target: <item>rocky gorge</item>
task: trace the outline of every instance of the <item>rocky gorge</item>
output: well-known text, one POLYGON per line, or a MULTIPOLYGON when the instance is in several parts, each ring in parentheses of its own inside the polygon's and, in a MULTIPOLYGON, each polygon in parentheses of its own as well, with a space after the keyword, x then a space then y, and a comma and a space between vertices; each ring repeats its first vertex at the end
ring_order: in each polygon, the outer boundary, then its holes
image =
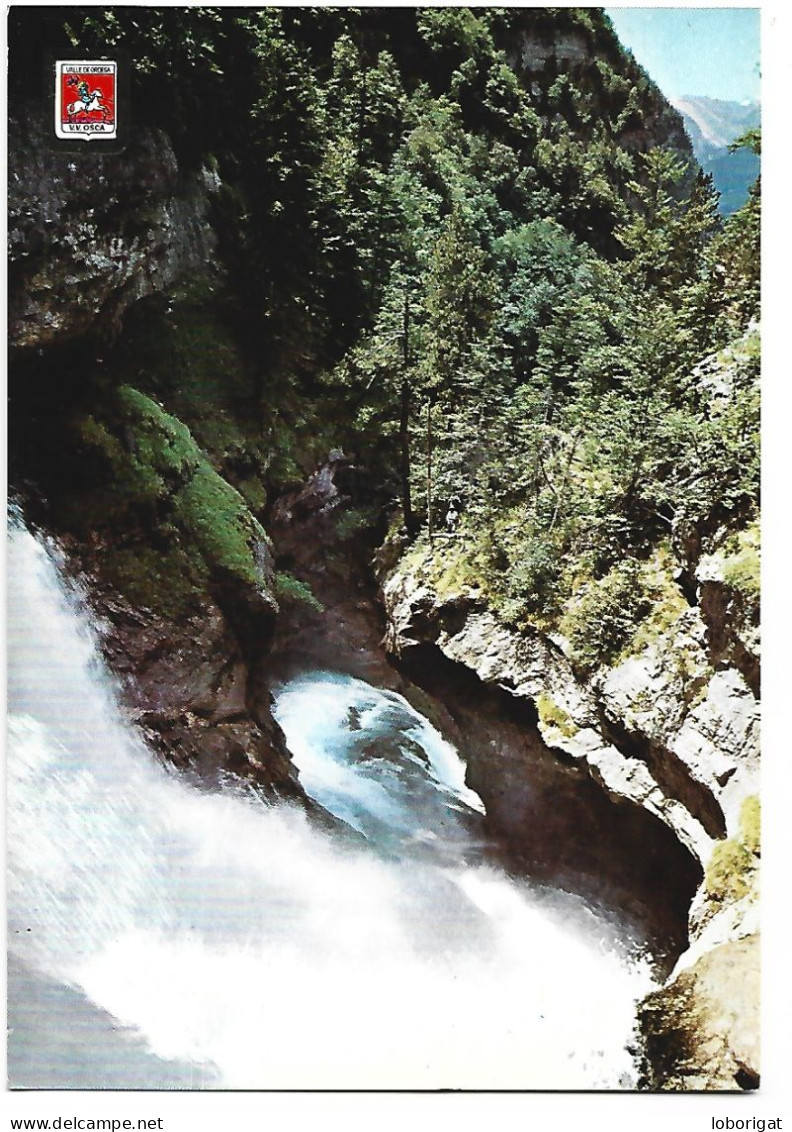
MULTIPOLYGON (((758 1015, 741 1018, 734 1047, 719 1036, 714 1052, 701 1064, 697 1058, 719 1035, 724 1011, 732 998, 733 979, 749 984, 753 1012, 758 1001, 758 759, 759 717, 757 701, 739 668, 729 664, 713 665, 713 643, 742 628, 722 616, 709 625, 699 603, 685 603, 658 637, 618 664, 581 678, 570 662, 568 640, 538 631, 516 634, 495 618, 475 591, 437 586, 436 558, 428 547, 419 565, 399 565, 383 577, 382 592, 388 619, 387 646, 409 669, 413 654, 421 672, 447 666, 473 674, 488 689, 498 689, 503 714, 520 706, 533 724, 535 762, 549 757, 574 777, 593 782, 620 814, 638 809, 647 828, 630 832, 648 859, 647 890, 656 909, 661 898, 650 846, 663 841, 647 814, 672 832, 679 858, 669 879, 673 897, 690 906, 688 937, 663 989, 642 1005, 639 1015, 647 1046, 646 1077, 654 1088, 730 1087, 758 1083, 758 1015), (720 968, 724 973, 722 983, 711 972, 720 968), (740 863, 734 875, 726 861, 740 863)), ((536 790, 534 771, 529 772, 533 787, 520 802, 510 790, 504 832, 518 853, 526 851, 526 831, 536 827, 538 808, 551 802, 536 790)), ((730 592, 712 555, 698 574, 698 594, 721 590, 718 608, 741 607, 741 596, 730 592)), ((590 864, 605 837, 612 852, 618 836, 615 816, 604 831, 591 830, 590 864)), ((499 808, 488 790, 478 786, 495 821, 499 808)), ((525 759, 506 742, 506 765, 525 759)), ((478 783, 478 758, 470 761, 472 780, 478 783)), ((493 774, 489 751, 483 775, 493 774)))
POLYGON ((452 738, 468 764, 468 781, 486 804, 488 826, 514 869, 618 906, 638 938, 649 942, 666 984, 640 1004, 644 1084, 655 1089, 755 1088, 759 1081, 759 708, 741 668, 723 661, 724 640, 731 634, 751 640, 751 672, 759 662, 755 610, 741 588, 728 586, 728 553, 705 555, 696 569, 697 601, 678 599, 656 635, 619 663, 583 677, 570 658, 568 640, 540 629, 518 633, 489 612, 480 592, 448 583, 448 545, 444 537, 392 565, 393 551, 364 539, 338 538, 344 514, 361 502, 348 462, 340 453, 316 472, 293 500, 284 502, 272 530, 288 562, 322 602, 322 611, 293 606, 281 618, 270 662, 276 675, 313 666, 337 669, 398 690, 452 738), (373 551, 377 590, 365 563, 373 551), (744 989, 740 1003, 734 1000, 735 981, 744 989))
MULTIPOLYGON (((637 628, 607 660, 588 654, 574 615, 596 586, 585 578, 561 616, 516 620, 468 569, 468 527, 407 532, 403 507, 370 451, 353 451, 331 408, 309 420, 282 372, 262 382, 236 301, 236 237, 245 208, 211 154, 187 162, 162 129, 142 129, 124 153, 78 158, 47 146, 42 125, 32 111, 11 122, 9 447, 11 493, 30 527, 57 542, 67 570, 87 590, 106 662, 117 677, 127 718, 163 759, 211 793, 240 780, 271 805, 285 799, 344 837, 349 833, 307 797, 272 704, 272 690, 285 679, 312 669, 337 671, 401 695, 456 747, 467 766, 467 783, 484 803, 488 851, 510 873, 618 910, 630 936, 650 953, 661 986, 638 1004, 640 1087, 653 1090, 752 1089, 759 1084, 759 715, 758 526, 750 519, 694 525, 681 518, 640 566, 653 601, 637 628)), ((753 323, 727 347, 707 355, 689 374, 704 415, 715 420, 757 388, 758 325, 753 323)), ((547 84, 547 71, 590 59, 587 33, 522 41, 511 62, 525 83, 547 84)), ((679 123, 653 94, 653 130, 685 147, 679 123)), ((309 346, 290 352, 295 369, 311 372, 309 346)), ((648 150, 653 138, 635 128, 634 147, 648 150)))

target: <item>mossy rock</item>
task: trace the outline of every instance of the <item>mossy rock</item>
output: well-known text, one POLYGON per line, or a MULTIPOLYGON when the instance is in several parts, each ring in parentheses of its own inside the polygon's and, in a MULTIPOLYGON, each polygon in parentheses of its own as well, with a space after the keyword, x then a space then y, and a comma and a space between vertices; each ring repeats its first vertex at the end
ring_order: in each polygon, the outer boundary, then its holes
POLYGON ((714 900, 720 903, 733 903, 748 895, 751 889, 751 876, 754 866, 754 857, 738 840, 728 839, 717 844, 714 849, 706 870, 705 884, 708 895, 714 900))
POLYGON ((210 570, 230 575, 251 586, 265 586, 272 583, 262 570, 256 551, 257 546, 269 546, 268 538, 258 522, 250 513, 240 493, 224 480, 203 459, 192 476, 174 496, 173 503, 175 521, 191 542, 198 546, 210 570))
MULTIPOLYGON (((232 320, 226 317, 227 300, 221 291, 201 281, 181 286, 171 297, 154 296, 139 303, 127 315, 124 332, 110 362, 122 381, 164 403, 177 419, 185 423, 217 472, 239 489, 254 512, 261 513, 266 505, 268 490, 281 487, 284 481, 300 482, 304 475, 296 458, 296 425, 305 407, 289 376, 277 376, 268 371, 268 359, 249 356, 242 347, 232 320)), ((317 434, 317 421, 305 423, 306 435, 317 434)))
POLYGON ((570 738, 576 734, 579 729, 567 712, 555 703, 547 693, 541 693, 536 700, 536 706, 540 722, 546 727, 560 732, 564 737, 570 738))
POLYGON ((714 553, 702 560, 702 564, 706 564, 709 570, 715 570, 715 577, 719 575, 725 585, 740 594, 749 609, 758 606, 761 576, 760 525, 758 517, 743 528, 731 534, 714 553))
POLYGON ((741 840, 747 850, 759 857, 761 846, 761 808, 759 796, 751 795, 745 799, 742 805, 740 816, 740 834, 741 840))
POLYGON ((277 605, 269 539, 240 493, 215 470, 185 424, 167 412, 150 397, 129 385, 110 392, 91 412, 71 422, 70 427, 91 468, 90 486, 65 493, 61 508, 73 527, 87 536, 90 531, 100 530, 107 545, 103 568, 111 581, 134 603, 170 615, 188 610, 209 590, 246 638, 269 631, 277 605))

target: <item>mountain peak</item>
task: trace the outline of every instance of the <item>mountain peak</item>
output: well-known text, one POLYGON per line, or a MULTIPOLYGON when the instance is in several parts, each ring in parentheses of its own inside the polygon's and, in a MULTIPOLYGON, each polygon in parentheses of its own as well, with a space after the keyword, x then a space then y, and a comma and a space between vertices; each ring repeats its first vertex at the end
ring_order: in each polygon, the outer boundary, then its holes
POLYGON ((748 130, 760 125, 761 111, 759 102, 750 100, 735 102, 703 96, 687 96, 670 99, 672 105, 681 114, 697 160, 705 171, 712 174, 716 188, 721 195, 720 212, 726 216, 740 208, 747 198, 749 188, 759 174, 760 163, 758 157, 744 149, 732 154, 727 147, 748 130))
POLYGON ((725 148, 746 130, 760 124, 760 103, 753 101, 735 102, 697 95, 686 95, 680 98, 670 98, 672 104, 683 116, 698 160, 707 148, 725 148))

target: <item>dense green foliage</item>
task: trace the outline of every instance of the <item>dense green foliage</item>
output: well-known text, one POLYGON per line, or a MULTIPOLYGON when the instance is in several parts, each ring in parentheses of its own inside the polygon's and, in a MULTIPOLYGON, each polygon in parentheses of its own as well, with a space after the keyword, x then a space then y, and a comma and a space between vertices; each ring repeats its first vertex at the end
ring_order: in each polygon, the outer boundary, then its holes
POLYGON ((580 238, 613 251, 612 231, 625 214, 624 188, 635 172, 635 155, 645 144, 641 129, 681 126, 644 73, 622 52, 604 15, 583 9, 245 9, 112 7, 107 9, 13 9, 10 18, 10 86, 15 106, 30 98, 30 75, 41 73, 45 57, 113 55, 127 61, 131 75, 131 111, 136 129, 153 123, 167 131, 182 162, 197 164, 212 154, 227 187, 224 205, 228 257, 237 271, 235 285, 255 315, 270 351, 311 359, 340 353, 356 338, 362 320, 371 323, 397 261, 412 269, 423 265, 451 208, 459 204, 478 243, 487 244, 517 224, 539 216, 557 217, 580 238), (554 56, 553 44, 560 36, 591 56, 572 66, 554 56), (534 64, 516 63, 524 40, 539 51, 534 64))
POLYGON ((226 268, 225 327, 215 326, 197 371, 160 392, 209 452, 232 454, 216 468, 236 482, 255 511, 266 503, 255 482, 261 472, 276 489, 294 475, 293 451, 277 429, 284 416, 293 436, 317 439, 321 417, 334 442, 361 456, 401 508, 405 537, 425 559, 434 555, 433 535, 447 526, 445 569, 484 591, 513 624, 575 610, 570 635, 584 665, 616 655, 653 602, 642 567, 661 544, 747 522, 755 512, 758 483, 757 335, 742 336, 759 311, 759 186, 745 207, 721 227, 711 182, 695 171, 678 117, 618 42, 605 15, 597 9, 404 8, 170 9, 38 9, 36 21, 11 9, 12 92, 38 51, 124 51, 134 61, 132 90, 135 115, 154 105, 183 165, 212 160, 224 184, 216 214, 226 268), (240 364, 221 346, 230 324, 243 346, 254 392, 256 433, 238 446, 256 454, 247 471, 234 466, 233 437, 223 438, 222 394, 206 385, 240 364), (713 399, 694 371, 699 360, 733 342, 731 395, 713 399))

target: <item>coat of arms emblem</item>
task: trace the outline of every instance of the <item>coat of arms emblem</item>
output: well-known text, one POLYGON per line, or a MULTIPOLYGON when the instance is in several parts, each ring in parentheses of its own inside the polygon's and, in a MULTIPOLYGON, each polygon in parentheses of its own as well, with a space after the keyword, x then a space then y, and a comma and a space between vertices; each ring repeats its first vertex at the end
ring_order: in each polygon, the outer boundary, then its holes
POLYGON ((94 61, 60 61, 56 62, 55 115, 55 133, 58 138, 67 139, 79 138, 87 141, 93 138, 111 139, 117 137, 117 65, 115 61, 98 60, 94 61))

